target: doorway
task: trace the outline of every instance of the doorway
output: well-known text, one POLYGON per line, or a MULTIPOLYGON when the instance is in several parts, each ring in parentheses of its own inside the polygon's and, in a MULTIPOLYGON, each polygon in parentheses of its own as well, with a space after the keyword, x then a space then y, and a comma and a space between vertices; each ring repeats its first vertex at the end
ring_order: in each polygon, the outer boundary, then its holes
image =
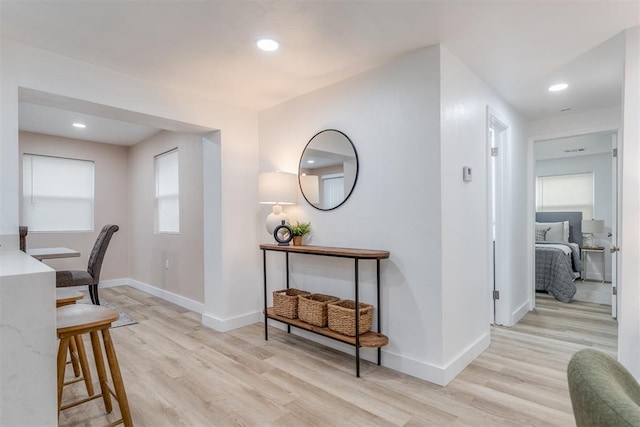
MULTIPOLYGON (((583 213, 582 234, 584 241, 580 247, 582 266, 579 276, 574 282, 577 289, 572 301, 611 305, 611 316, 615 318, 617 314, 617 267, 618 209, 619 199, 618 176, 619 172, 617 150, 618 130, 606 129, 571 135, 564 135, 542 140, 534 140, 534 183, 536 198, 536 211, 579 211, 583 213)), ((532 291, 532 301, 535 307, 536 291, 534 284, 532 291)))
POLYGON ((490 314, 491 324, 500 325, 508 325, 510 317, 508 312, 509 306, 504 302, 508 291, 507 283, 507 274, 503 260, 509 259, 506 253, 504 234, 504 206, 503 175, 504 168, 502 150, 506 147, 509 136, 509 127, 499 119, 491 108, 487 107, 488 171, 489 217, 489 230, 490 276, 491 291, 490 296, 490 314))

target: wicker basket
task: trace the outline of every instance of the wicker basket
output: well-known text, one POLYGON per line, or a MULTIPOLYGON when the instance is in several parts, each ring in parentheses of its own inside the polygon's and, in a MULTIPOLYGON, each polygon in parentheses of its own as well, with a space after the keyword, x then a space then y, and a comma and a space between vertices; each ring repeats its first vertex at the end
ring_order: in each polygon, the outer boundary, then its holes
POLYGON ((273 292, 273 312, 277 315, 290 319, 294 319, 298 317, 298 295, 308 295, 310 292, 289 288, 291 289, 278 290, 273 292))
MULTIPOLYGON (((328 313, 328 325, 329 329, 347 336, 355 336, 355 301, 349 300, 341 300, 334 303, 329 303, 327 307, 328 313)), ((359 303, 359 333, 363 334, 369 331, 372 325, 373 317, 373 306, 365 303, 359 303)))
POLYGON ((333 296, 320 294, 311 294, 309 295, 300 295, 298 305, 298 318, 303 321, 310 324, 321 327, 327 327, 327 304, 333 302, 338 302, 339 298, 333 296))

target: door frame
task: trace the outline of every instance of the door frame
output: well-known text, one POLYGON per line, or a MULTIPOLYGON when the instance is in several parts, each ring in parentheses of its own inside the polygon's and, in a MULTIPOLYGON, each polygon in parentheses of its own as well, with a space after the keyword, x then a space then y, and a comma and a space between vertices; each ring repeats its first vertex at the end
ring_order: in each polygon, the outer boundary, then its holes
POLYGON ((490 295, 489 293, 490 321, 492 325, 502 325, 511 326, 512 321, 511 317, 509 300, 511 292, 507 282, 507 273, 504 265, 499 262, 508 259, 504 246, 506 241, 505 231, 505 221, 504 168, 505 151, 511 137, 511 126, 503 119, 499 113, 489 106, 486 107, 486 138, 485 145, 487 152, 487 193, 488 197, 487 210, 487 222, 488 250, 490 262, 489 273, 490 295), (496 125, 503 129, 500 133, 501 137, 495 139, 498 152, 495 161, 496 171, 495 194, 494 193, 492 175, 492 150, 490 128, 496 125), (495 196, 495 215, 496 221, 495 242, 493 238, 494 197, 495 196), (494 291, 499 291, 500 299, 494 299, 494 291))
MULTIPOLYGON (((621 205, 621 183, 620 179, 621 165, 621 152, 620 148, 621 134, 621 128, 614 125, 602 125, 589 128, 584 128, 573 130, 568 130, 532 136, 528 137, 528 172, 529 216, 529 235, 533 236, 535 232, 535 185, 536 181, 535 170, 535 157, 534 144, 538 141, 586 135, 594 133, 610 132, 616 135, 618 151, 618 155, 616 159, 618 179, 616 183, 617 187, 616 213, 616 217, 612 224, 612 234, 618 233, 620 225, 621 205)), ((529 257, 533 260, 530 273, 533 278, 533 284, 531 287, 531 310, 535 310, 535 246, 532 244, 529 249, 529 257)), ((612 270, 612 287, 617 286, 617 293, 620 293, 619 283, 613 283, 616 278, 619 274, 620 261, 617 253, 613 253, 611 266, 612 270), (618 274, 614 274, 615 269, 618 274)))

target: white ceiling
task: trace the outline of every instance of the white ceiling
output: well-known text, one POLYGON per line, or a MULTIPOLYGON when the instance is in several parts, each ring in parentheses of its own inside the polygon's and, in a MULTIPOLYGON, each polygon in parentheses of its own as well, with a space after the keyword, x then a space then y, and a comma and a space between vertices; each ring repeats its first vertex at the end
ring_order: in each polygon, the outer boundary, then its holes
POLYGON ((537 141, 534 146, 535 156, 536 160, 544 160, 571 157, 594 155, 608 153, 612 153, 612 136, 615 132, 607 131, 570 137, 553 139, 541 141, 537 141))
POLYGON ((62 109, 23 102, 19 103, 19 130, 90 141, 129 146, 133 145, 158 133, 160 129, 131 123, 62 109), (77 122, 85 124, 87 127, 83 129, 73 127, 72 124, 77 122))
POLYGON ((441 43, 528 119, 538 119, 568 107, 574 112, 620 105, 622 39, 618 38, 587 54, 593 48, 610 39, 623 30, 640 24, 640 0, 622 1, 378 1, 295 1, 291 0, 199 1, 26 1, 0 0, 2 37, 233 105, 260 110, 348 77, 385 62, 394 57, 425 46, 441 43), (281 42, 281 49, 274 53, 258 52, 253 43, 261 36, 270 36, 281 42), (560 94, 550 94, 545 88, 558 79, 566 80, 571 88, 560 94))

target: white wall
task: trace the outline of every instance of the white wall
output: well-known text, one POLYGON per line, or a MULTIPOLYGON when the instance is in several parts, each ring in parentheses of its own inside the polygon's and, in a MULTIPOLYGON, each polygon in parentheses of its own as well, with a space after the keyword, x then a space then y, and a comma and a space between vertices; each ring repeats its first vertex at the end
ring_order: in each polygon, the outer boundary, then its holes
POLYGON ((640 223, 637 216, 640 211, 640 27, 625 31, 626 45, 625 72, 624 120, 622 150, 622 218, 620 238, 620 262, 621 272, 619 284, 619 343, 618 358, 640 381, 640 285, 638 280, 640 273, 640 223))
POLYGON ((251 323, 256 317, 255 312, 260 300, 259 254, 255 232, 257 205, 257 172, 258 168, 257 115, 238 108, 223 105, 208 99, 159 86, 150 82, 2 39, 0 84, 2 89, 0 124, 0 199, 2 203, 0 219, 0 234, 9 234, 17 246, 18 206, 18 88, 21 87, 69 97, 157 117, 219 130, 212 140, 205 141, 203 160, 205 218, 204 216, 205 304, 203 320, 215 320, 215 326, 222 329, 231 324, 251 323))
POLYGON ((501 148, 503 170, 502 185, 505 203, 505 214, 497 225, 498 237, 503 252, 498 252, 496 269, 503 272, 504 282, 499 289, 501 293, 496 322, 507 325, 513 325, 529 309, 531 279, 527 273, 530 264, 524 255, 527 250, 527 242, 517 230, 525 226, 527 220, 526 201, 526 139, 523 119, 476 76, 456 57, 443 47, 441 58, 442 149, 441 154, 442 186, 442 221, 443 319, 445 342, 444 361, 454 361, 476 343, 475 352, 487 346, 489 333, 490 258, 488 169, 489 145, 487 138, 487 105, 509 129, 507 145, 501 148), (462 166, 472 167, 473 182, 465 183, 462 179, 462 166))
MULTIPOLYGON (((336 211, 320 212, 308 206, 300 196, 298 208, 289 209, 291 219, 311 220, 313 229, 312 244, 391 250, 391 259, 383 264, 383 332, 390 337, 390 345, 383 349, 383 365, 444 385, 489 345, 489 270, 486 165, 487 161, 486 128, 486 106, 491 105, 512 125, 513 140, 507 154, 509 162, 520 163, 508 169, 506 177, 511 181, 507 189, 515 216, 506 226, 507 232, 526 225, 526 147, 522 120, 459 61, 443 48, 435 46, 402 56, 379 68, 259 113, 261 171, 281 170, 295 172, 301 152, 309 138, 321 129, 334 128, 345 132, 353 141, 360 159, 359 177, 352 197, 336 211), (462 165, 474 167, 474 183, 462 184, 462 165)), ((316 291, 352 298, 350 265, 344 261, 296 258, 292 260, 293 284, 316 291)), ((525 256, 515 256, 509 271, 511 281, 522 286, 509 293, 518 306, 528 307, 527 261, 525 256)), ((268 258, 271 288, 283 287, 282 258, 271 254, 268 258)), ((372 270, 362 266, 364 301, 373 302, 372 270)), ((508 248, 516 254, 526 252, 526 244, 514 233, 508 248)), ((264 242, 271 240, 259 223, 258 231, 264 242)))
MULTIPOLYGON (((391 342, 383 350, 383 365, 435 382, 444 383, 442 356, 442 297, 440 251, 440 160, 439 47, 431 47, 399 58, 381 67, 260 112, 260 170, 266 172, 278 170, 296 173, 301 154, 308 140, 320 130, 331 128, 341 130, 353 141, 360 160, 358 181, 350 199, 338 209, 325 212, 314 209, 299 194, 297 207, 285 208, 291 220, 310 220, 313 234, 308 244, 389 250, 392 258, 382 262, 382 311, 383 333, 389 336, 391 342)), ((353 261, 330 258, 291 256, 292 286, 353 299, 353 261)), ((361 301, 375 303, 375 263, 362 261, 361 266, 361 301)), ((270 290, 284 289, 283 256, 268 253, 270 290)), ((264 229, 264 221, 270 210, 266 206, 259 216, 256 228, 262 242, 273 242, 264 229)), ((369 358, 374 353, 364 349, 369 358)))
MULTIPOLYGON (((611 241, 606 237, 606 233, 611 231, 613 206, 612 181, 612 159, 610 154, 598 154, 600 155, 578 156, 555 159, 536 160, 536 176, 544 176, 587 173, 591 171, 594 175, 594 219, 605 220, 605 232, 595 237, 594 241, 598 244, 607 248, 604 255, 605 259, 605 280, 611 280, 611 255, 608 251, 611 241)), ((602 280, 602 262, 601 255, 593 254, 587 257, 587 268, 588 278, 595 280, 602 280)))
MULTIPOLYGON (((102 267, 100 277, 101 281, 127 278, 129 271, 129 260, 128 241, 129 227, 128 204, 128 147, 26 132, 19 132, 19 192, 21 196, 22 182, 22 154, 27 153, 91 160, 95 162, 95 171, 94 230, 90 232, 50 233, 29 233, 27 237, 27 248, 50 247, 69 247, 82 252, 80 257, 45 261, 48 265, 57 270, 86 270, 89 256, 101 229, 106 224, 117 224, 120 228, 110 242, 102 267)), ((21 225, 30 225, 21 222, 21 225)))
POLYGON ((129 216, 131 224, 130 237, 130 261, 129 278, 178 295, 200 303, 204 303, 203 212, 202 138, 194 135, 164 131, 136 144, 130 148, 129 167, 129 216), (154 224, 155 212, 155 156, 173 149, 178 148, 179 173, 180 229, 178 234, 156 233, 154 224))

